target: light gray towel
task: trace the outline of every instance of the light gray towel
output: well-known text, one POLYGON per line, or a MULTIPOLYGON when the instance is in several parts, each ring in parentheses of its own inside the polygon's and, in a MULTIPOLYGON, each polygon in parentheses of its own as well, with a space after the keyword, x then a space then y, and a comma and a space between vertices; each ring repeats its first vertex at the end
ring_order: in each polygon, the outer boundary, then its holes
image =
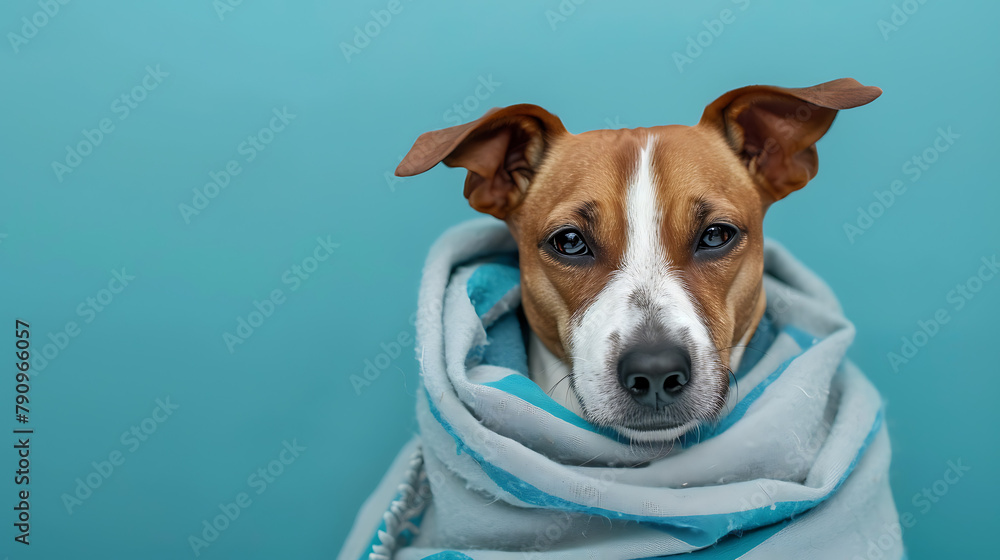
POLYGON ((668 444, 635 444, 609 430, 594 426, 555 402, 528 378, 522 328, 516 312, 521 299, 515 245, 502 222, 483 218, 451 229, 435 244, 428 257, 420 293, 417 330, 422 379, 417 406, 420 434, 409 443, 360 513, 339 558, 454 559, 631 559, 694 552, 694 558, 808 559, 901 558, 904 553, 888 478, 890 448, 879 393, 844 355, 855 333, 828 287, 777 244, 766 243, 764 281, 769 307, 741 362, 724 416, 668 444))

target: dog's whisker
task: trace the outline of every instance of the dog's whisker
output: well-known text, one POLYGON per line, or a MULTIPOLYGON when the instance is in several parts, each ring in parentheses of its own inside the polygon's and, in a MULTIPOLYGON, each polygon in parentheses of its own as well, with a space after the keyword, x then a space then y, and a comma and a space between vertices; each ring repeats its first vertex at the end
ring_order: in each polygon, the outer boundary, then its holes
POLYGON ((498 495, 496 498, 488 503, 484 504, 483 507, 487 507, 492 505, 500 500, 500 496, 498 495))
POLYGON ((738 379, 732 369, 726 368, 728 375, 732 377, 732 381, 734 388, 735 396, 731 401, 727 399, 727 403, 731 403, 729 407, 727 414, 731 414, 736 403, 738 403, 740 399, 739 392, 739 386, 738 379))
POLYGON ((566 374, 561 378, 546 391, 546 394, 551 397, 553 392, 560 383, 569 378, 571 374, 566 374))
POLYGON ((769 354, 765 351, 756 347, 747 345, 740 345, 735 345, 723 348, 717 348, 716 350, 720 353, 724 350, 731 350, 741 348, 745 351, 750 350, 760 353, 762 357, 766 357, 769 354))
POLYGON ((600 453, 578 465, 579 466, 585 466, 596 459, 602 455, 600 453))

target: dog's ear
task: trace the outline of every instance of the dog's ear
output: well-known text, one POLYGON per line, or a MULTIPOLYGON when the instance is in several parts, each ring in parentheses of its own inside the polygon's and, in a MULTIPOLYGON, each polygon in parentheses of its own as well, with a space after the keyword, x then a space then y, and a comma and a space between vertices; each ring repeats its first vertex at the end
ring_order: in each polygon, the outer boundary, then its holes
POLYGON ((528 104, 520 104, 491 110, 478 120, 465 124, 422 134, 398 166, 395 175, 402 177, 415 175, 428 170, 441 161, 451 167, 465 167, 468 171, 465 183, 464 194, 472 207, 478 211, 503 219, 519 204, 540 163, 547 144, 554 137, 567 132, 558 118, 540 107, 528 104))
POLYGON ((801 188, 817 174, 818 160, 815 144, 829 129, 838 110, 853 108, 871 102, 881 94, 882 90, 873 86, 865 86, 850 78, 843 78, 806 88, 782 88, 770 86, 749 86, 728 92, 706 107, 699 125, 715 128, 720 131, 748 169, 751 175, 772 201, 776 201, 801 188))

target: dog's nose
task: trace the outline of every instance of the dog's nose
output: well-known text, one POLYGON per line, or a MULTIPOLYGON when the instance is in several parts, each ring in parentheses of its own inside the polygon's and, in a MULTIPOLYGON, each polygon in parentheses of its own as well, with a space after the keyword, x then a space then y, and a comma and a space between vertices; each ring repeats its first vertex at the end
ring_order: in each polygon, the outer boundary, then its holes
POLYGON ((619 382, 639 404, 652 408, 659 409, 673 402, 681 392, 690 379, 690 358, 683 349, 674 347, 647 350, 634 350, 624 355, 618 365, 619 382))

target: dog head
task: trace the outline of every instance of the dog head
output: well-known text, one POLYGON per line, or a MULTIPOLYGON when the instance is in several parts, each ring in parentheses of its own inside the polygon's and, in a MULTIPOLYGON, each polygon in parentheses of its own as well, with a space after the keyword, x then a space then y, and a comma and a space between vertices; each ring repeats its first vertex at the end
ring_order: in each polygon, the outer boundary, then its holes
POLYGON ((748 340, 764 312, 762 222, 768 206, 804 186, 818 171, 816 143, 832 124, 837 111, 869 103, 882 91, 846 78, 803 89, 751 86, 728 92, 707 106, 698 124, 569 133, 557 117, 536 105, 522 104, 491 110, 475 122, 422 134, 396 170, 399 177, 419 174, 439 163, 467 169, 464 193, 472 208, 504 220, 518 244, 524 312, 531 327, 547 348, 571 367, 570 383, 588 420, 641 441, 672 439, 701 422, 717 417, 726 402, 733 349, 748 340))

